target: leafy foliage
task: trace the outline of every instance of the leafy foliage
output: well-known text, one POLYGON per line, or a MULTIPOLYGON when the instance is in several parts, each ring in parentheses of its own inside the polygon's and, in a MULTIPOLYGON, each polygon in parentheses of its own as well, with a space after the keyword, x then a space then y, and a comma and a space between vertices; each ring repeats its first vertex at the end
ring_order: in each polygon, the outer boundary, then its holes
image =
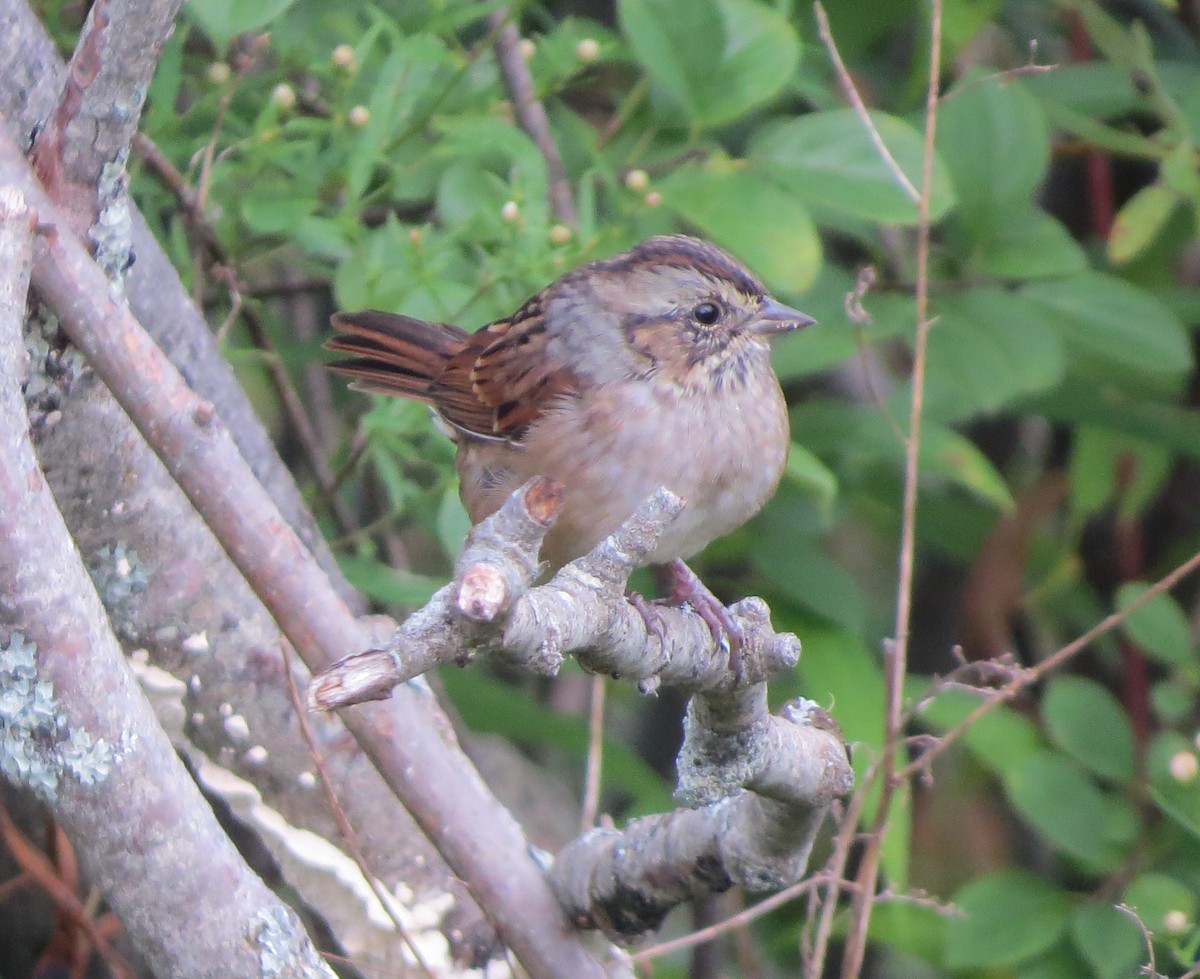
MULTIPOLYGON (((783 297, 817 316, 821 326, 780 343, 775 363, 793 404, 794 454, 776 500, 749 526, 709 549, 704 576, 726 595, 761 593, 806 646, 799 674, 772 683, 774 697, 803 693, 833 706, 865 771, 882 740, 883 684, 875 649, 890 630, 912 336, 916 203, 877 154, 860 119, 844 104, 806 6, 753 0, 619 0, 612 22, 564 14, 551 2, 522 10, 529 67, 565 163, 580 222, 566 229, 548 206, 550 172, 535 143, 515 125, 485 17, 498 5, 466 0, 348 6, 297 0, 250 5, 191 0, 156 77, 144 128, 203 193, 204 214, 295 376, 315 359, 319 338, 294 336, 287 307, 251 296, 281 284, 283 271, 317 280, 318 307, 374 307, 476 326, 506 313, 562 271, 651 234, 682 228, 709 237, 740 255, 783 297), (876 271, 859 315, 846 300, 865 265, 876 271)), ((1144 590, 1199 543, 1194 332, 1200 309, 1193 263, 1200 190, 1194 134, 1200 129, 1200 71, 1195 38, 1165 5, 1143 4, 1144 19, 1120 20, 1094 2, 946 1, 944 86, 931 177, 933 331, 926 372, 913 676, 914 727, 940 733, 967 717, 980 695, 931 685, 928 674, 953 670, 952 643, 976 660, 1010 649, 1030 665, 1144 590), (1052 72, 1011 70, 1032 38, 1052 72)), ((891 887, 932 887, 962 915, 880 908, 872 934, 889 955, 916 957, 930 975, 1131 976, 1154 947, 1159 968, 1188 969, 1199 943, 1200 796, 1195 773, 1198 669, 1189 591, 1153 598, 1062 675, 974 723, 933 787, 898 806, 883 861, 891 887), (972 848, 938 850, 927 813, 946 798, 972 848), (1008 833, 979 812, 1016 817, 1008 833)), ((467 524, 454 492, 451 449, 414 405, 376 403, 336 455, 346 478, 338 493, 370 526, 336 540, 350 577, 381 603, 415 605, 439 583, 467 524)), ((833 32, 900 171, 920 186, 924 138, 918 126, 926 7, 915 0, 829 0, 833 32)), ((578 759, 586 725, 487 677, 449 683, 464 717, 531 747, 541 733, 578 759)), ((663 787, 634 751, 645 705, 619 690, 611 725, 610 801, 640 812, 664 802, 663 787)), ((133 187, 184 271, 224 316, 226 290, 204 274, 203 250, 166 187, 144 172, 133 187)), ((230 336, 232 357, 275 419, 246 336, 230 336)), ((783 965, 796 955, 792 942, 771 946, 783 965)))

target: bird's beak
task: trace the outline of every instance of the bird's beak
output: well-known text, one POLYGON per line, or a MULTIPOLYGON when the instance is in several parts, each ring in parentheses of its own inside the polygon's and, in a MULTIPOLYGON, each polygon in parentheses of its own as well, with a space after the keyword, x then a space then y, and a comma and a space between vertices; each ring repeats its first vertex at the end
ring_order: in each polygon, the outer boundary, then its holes
POLYGON ((766 297, 749 326, 750 331, 758 334, 769 335, 788 332, 815 324, 816 319, 794 308, 785 305, 772 298, 766 297))

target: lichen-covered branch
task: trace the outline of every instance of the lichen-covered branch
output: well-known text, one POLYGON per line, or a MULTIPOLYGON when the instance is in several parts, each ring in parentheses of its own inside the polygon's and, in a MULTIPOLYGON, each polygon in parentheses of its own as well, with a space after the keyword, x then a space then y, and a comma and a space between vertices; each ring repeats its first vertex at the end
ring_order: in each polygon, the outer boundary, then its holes
POLYGON ((182 0, 97 0, 91 7, 65 75, 65 80, 53 112, 37 135, 32 153, 33 162, 50 197, 66 209, 77 234, 91 242, 98 262, 119 282, 131 260, 130 206, 125 169, 131 143, 162 46, 171 33, 175 16, 182 0))
MULTIPOLYGON (((699 616, 683 607, 650 606, 653 625, 624 597, 627 579, 652 551, 660 535, 682 507, 682 501, 663 489, 650 498, 619 530, 584 557, 562 568, 547 584, 530 587, 538 568, 538 551, 561 502, 549 481, 537 478, 514 492, 499 511, 473 528, 456 566, 455 582, 438 591, 426 606, 408 618, 385 645, 348 657, 315 678, 310 688, 310 705, 324 710, 386 696, 396 685, 444 662, 465 662, 480 651, 502 655, 533 671, 553 675, 570 653, 588 670, 630 680, 647 694, 663 683, 687 690, 726 689, 738 683, 728 668, 728 655, 699 616)), ((756 685, 775 672, 795 666, 800 644, 794 635, 773 632, 764 602, 747 598, 730 609, 744 631, 742 684, 756 685)))
MULTIPOLYGON (((253 471, 308 549, 312 552, 343 599, 361 609, 361 601, 345 579, 312 518, 291 475, 278 456, 269 436, 228 363, 222 357, 213 335, 171 263, 134 205, 130 205, 132 253, 135 261, 126 273, 125 292, 134 314, 196 391, 215 405, 253 471)), ((8 0, 0 5, 0 115, 4 115, 7 132, 21 146, 27 146, 32 132, 50 119, 64 85, 66 70, 48 34, 26 0, 8 0)))
MULTIPOLYGON (((103 274, 70 233, 52 231, 35 249, 33 286, 60 317, 61 324, 121 403, 311 668, 324 668, 345 648, 366 648, 371 642, 364 627, 330 587, 326 577, 256 480, 213 407, 192 390, 124 306, 113 299, 103 274)), ((456 872, 465 880, 504 940, 533 976, 600 976, 601 966, 578 937, 565 930, 561 913, 514 820, 489 793, 439 722, 427 695, 406 687, 394 704, 346 713, 345 720, 391 787, 456 872)), ((43 223, 62 228, 62 220, 11 138, 0 138, 0 179, 16 183, 38 210, 43 223)))
POLYGON ((702 807, 637 819, 622 830, 596 829, 585 834, 559 854, 550 874, 556 893, 571 919, 580 927, 601 929, 611 939, 626 942, 658 927, 665 915, 681 901, 739 885, 751 892, 777 889, 791 884, 803 877, 814 838, 829 802, 851 790, 852 775, 842 739, 824 725, 819 708, 799 700, 786 706, 781 716, 768 718, 770 731, 752 746, 758 764, 746 767, 747 788, 715 799, 702 807))
POLYGON ((0 723, 0 769, 40 794, 84 858, 90 873, 157 974, 194 977, 259 974, 269 962, 296 976, 330 976, 295 918, 244 864, 180 762, 130 672, 34 456, 25 419, 20 377, 26 360, 21 335, 32 220, 20 193, 0 181, 0 415, 0 612, 0 685, 6 692, 0 723))

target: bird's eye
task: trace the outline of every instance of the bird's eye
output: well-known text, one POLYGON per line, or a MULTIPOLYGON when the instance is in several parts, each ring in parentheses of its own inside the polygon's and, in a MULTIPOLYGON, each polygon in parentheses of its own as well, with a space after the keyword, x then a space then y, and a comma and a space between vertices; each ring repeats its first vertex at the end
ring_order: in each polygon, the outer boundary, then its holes
POLYGON ((697 305, 692 311, 693 318, 699 323, 703 325, 712 325, 716 323, 720 317, 721 313, 720 307, 711 302, 704 302, 697 305))

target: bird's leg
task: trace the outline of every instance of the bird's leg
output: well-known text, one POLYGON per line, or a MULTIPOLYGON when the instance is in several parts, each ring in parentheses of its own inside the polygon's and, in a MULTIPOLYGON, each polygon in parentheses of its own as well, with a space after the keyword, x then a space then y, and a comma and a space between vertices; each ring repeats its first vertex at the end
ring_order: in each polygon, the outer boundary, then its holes
MULTIPOLYGON (((660 603, 675 606, 689 605, 707 625, 718 647, 725 646, 729 653, 729 666, 739 684, 743 677, 742 649, 744 636, 741 627, 724 606, 682 559, 675 559, 662 567, 666 578, 665 585, 668 595, 660 603)), ((629 602, 638 611, 646 625, 648 632, 663 641, 664 637, 661 621, 654 613, 654 603, 647 602, 640 594, 631 591, 626 593, 629 602)))
POLYGON ((689 604, 708 626, 715 642, 728 648, 730 669, 739 683, 743 675, 742 649, 744 636, 740 626, 723 603, 718 599, 683 560, 675 558, 665 566, 668 576, 668 601, 676 605, 689 604))

